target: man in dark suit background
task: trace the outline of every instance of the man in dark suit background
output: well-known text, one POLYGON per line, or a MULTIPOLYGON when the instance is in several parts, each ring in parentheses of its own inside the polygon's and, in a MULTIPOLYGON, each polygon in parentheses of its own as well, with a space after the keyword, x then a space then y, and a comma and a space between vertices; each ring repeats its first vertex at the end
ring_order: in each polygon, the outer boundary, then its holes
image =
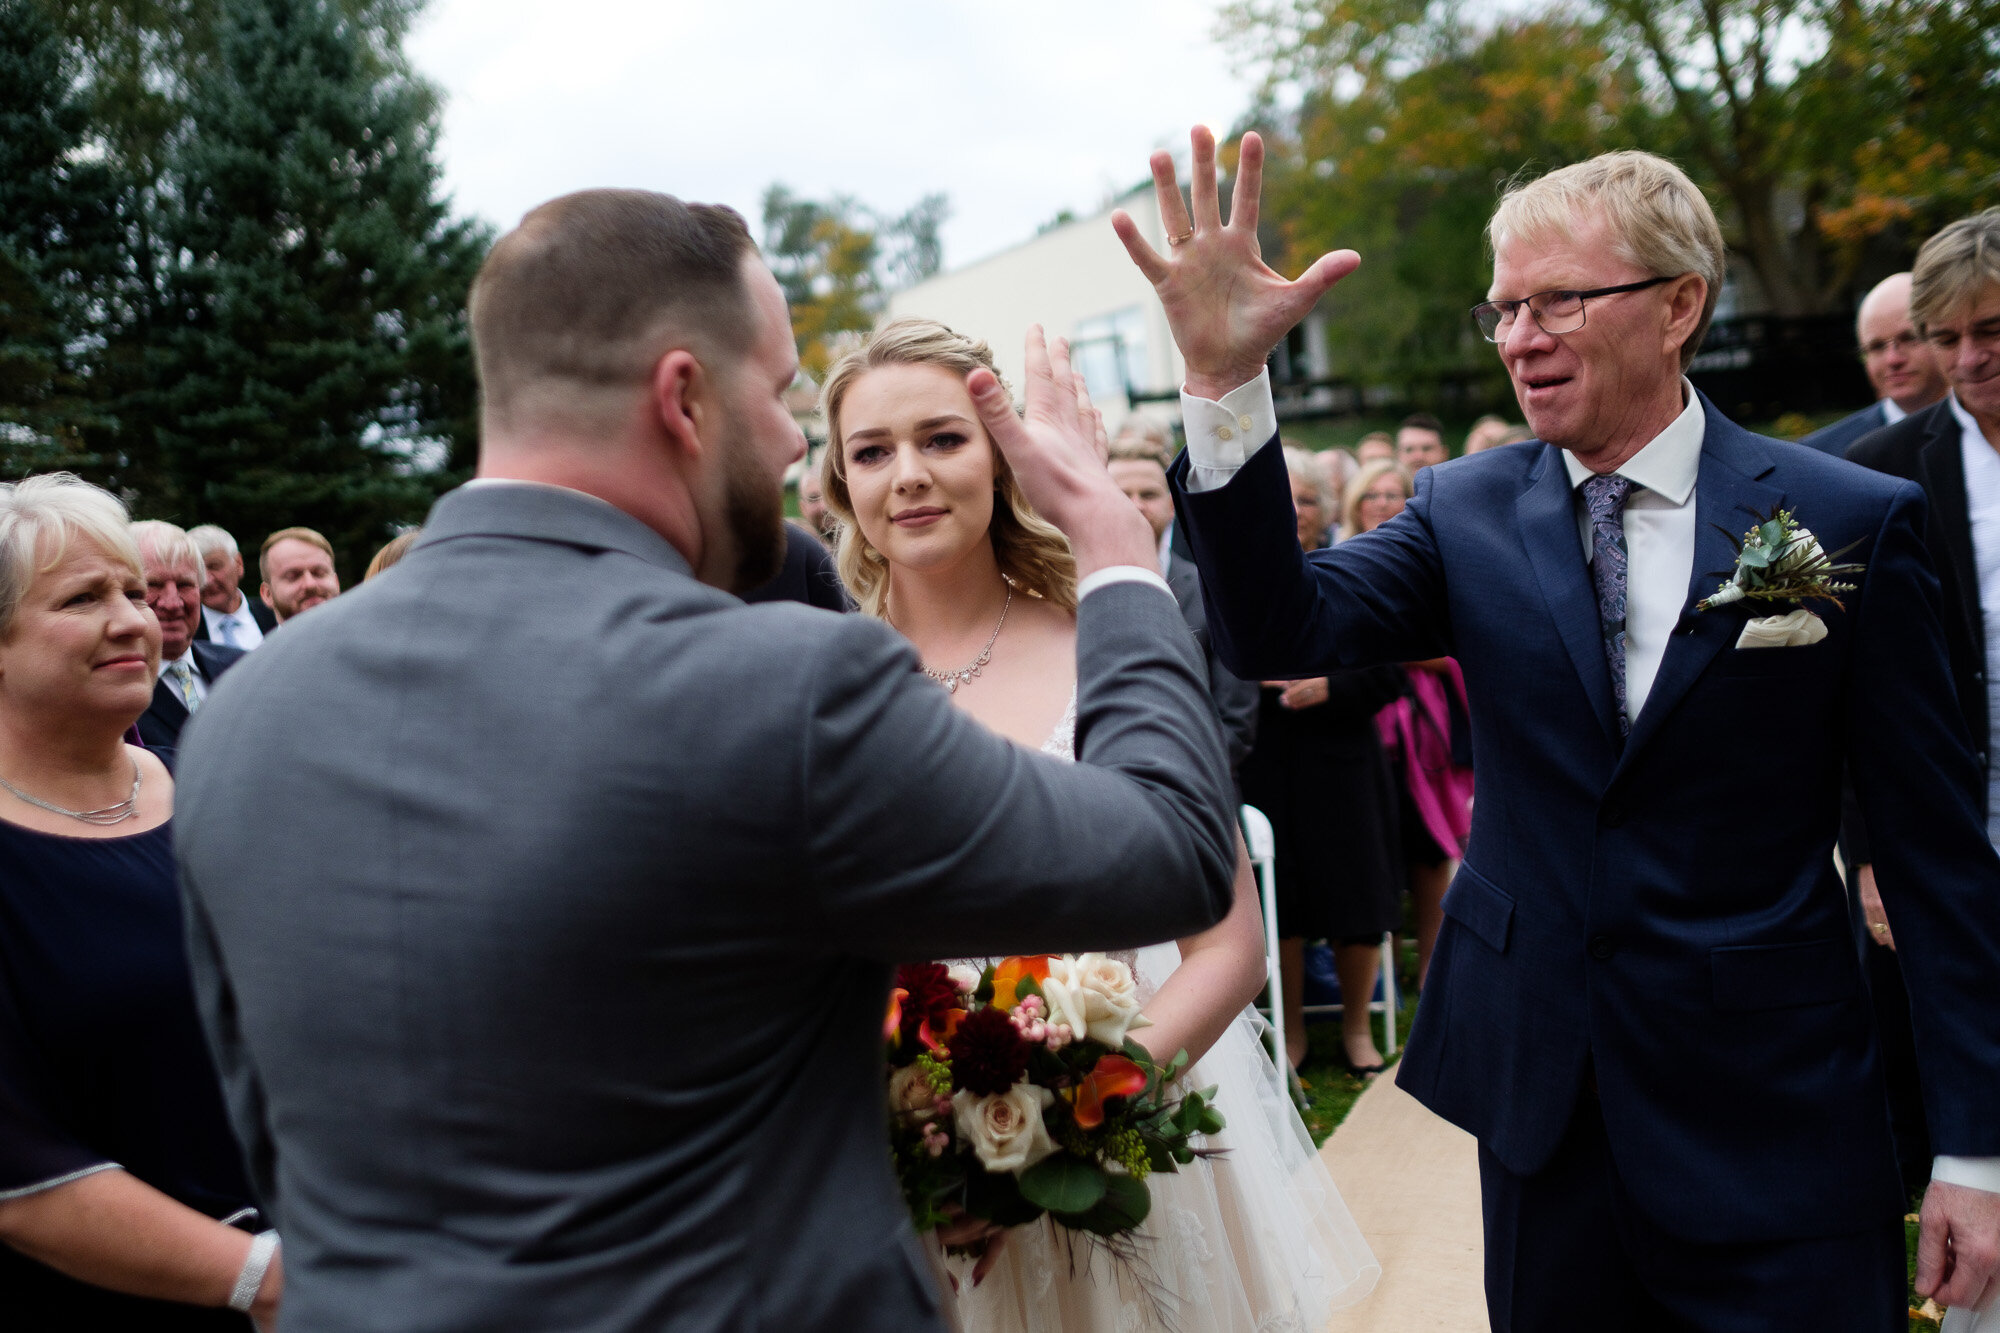
MULTIPOLYGON (((1988 838, 2000 838, 2000 797, 1993 792, 1994 671, 2000 668, 2000 451, 2000 340, 1993 325, 2000 320, 2000 210, 1990 210, 1946 227, 1923 247, 1913 271, 1909 306, 1915 328, 1927 338, 1918 351, 1950 391, 1941 401, 1860 439, 1847 452, 1851 461, 1921 484, 1930 503, 1925 536, 1941 587, 1945 637, 1956 693, 1979 763, 1972 797, 1986 814, 1988 838)), ((1843 826, 1843 847, 1854 877, 1867 942, 1863 949, 1882 1032, 1898 1145, 1906 1179, 1921 1181, 1929 1153, 1906 991, 1891 925, 1876 880, 1870 832, 1857 804, 1850 800, 1843 826)))
POLYGON ((1721 286, 1725 246, 1710 204, 1677 166, 1646 153, 1610 153, 1508 190, 1491 224, 1494 282, 1473 317, 1497 349, 1542 445, 1500 449, 1423 470, 1405 512, 1375 531, 1305 556, 1294 537, 1264 357, 1360 258, 1343 250, 1288 283, 1261 262, 1256 235, 1262 143, 1245 136, 1228 226, 1219 222, 1213 137, 1196 130, 1191 219, 1165 152, 1152 164, 1170 250, 1158 255, 1122 211, 1112 222, 1160 296, 1187 366, 1188 445, 1172 476, 1225 662, 1243 675, 1286 677, 1451 654, 1465 669, 1481 794, 1398 1084, 1479 1139, 1489 1312, 1495 1333, 1601 1328, 1806 1328, 1881 1333, 1904 1320, 1903 1210, 1874 1032, 1833 859, 1843 769, 1854 771, 1909 971, 1938 1162, 1922 1210, 1917 1289, 1953 1306, 1981 1301, 2000 1261, 2000 1005, 2000 866, 1971 790, 1976 764, 1951 687, 1917 488, 1738 428, 1693 390, 1684 376, 1721 286), (1781 508, 1864 568, 1840 606, 1819 598, 1790 618, 1746 601, 1700 609, 1736 564, 1735 536, 1781 508))
POLYGON ((174 820, 197 995, 253 1181, 285 1244, 285 1324, 321 1332, 485 1330, 942 1333, 937 1294, 883 1144, 882 1024, 896 960, 1129 947, 1204 930, 1231 906, 1235 833, 1222 739, 1209 715, 1200 657, 1154 564, 1152 533, 1104 473, 1064 353, 1029 339, 1024 418, 989 371, 967 378, 975 408, 1037 511, 1067 534, 1078 566, 1078 763, 1062 764, 1006 743, 956 708, 883 621, 736 598, 778 571, 782 476, 805 446, 784 398, 799 365, 784 298, 739 215, 646 192, 592 190, 541 205, 489 251, 469 300, 482 403, 478 479, 442 498, 396 572, 325 603, 251 655, 188 729, 174 820))
POLYGON ((1890 275, 1869 292, 1857 310, 1857 342, 1867 376, 1878 395, 1878 402, 1803 438, 1800 443, 1840 457, 1862 436, 1932 405, 1945 393, 1945 384, 1911 317, 1911 274, 1906 272, 1890 275))
POLYGON ((188 534, 200 552, 206 574, 201 598, 204 609, 196 633, 196 640, 247 650, 255 648, 278 623, 274 611, 258 597, 241 588, 246 566, 234 536, 218 525, 204 524, 190 530, 188 534))
POLYGON ((151 705, 137 722, 140 736, 149 748, 173 754, 186 721, 200 706, 219 677, 245 655, 245 650, 196 640, 203 609, 201 594, 205 572, 201 555, 190 534, 175 525, 157 520, 135 522, 132 530, 141 555, 147 586, 146 600, 161 626, 161 665, 151 705))

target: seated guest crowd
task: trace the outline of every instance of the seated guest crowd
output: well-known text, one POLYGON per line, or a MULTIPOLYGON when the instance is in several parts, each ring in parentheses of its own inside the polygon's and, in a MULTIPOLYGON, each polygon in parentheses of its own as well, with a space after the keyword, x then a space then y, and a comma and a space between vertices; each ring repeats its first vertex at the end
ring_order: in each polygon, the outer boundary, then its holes
MULTIPOLYGON (((308 527, 281 528, 262 540, 254 595, 236 540, 223 528, 130 520, 116 497, 57 473, 0 486, 0 902, 0 1306, 20 1328, 238 1329, 274 1323, 285 1279, 276 1233, 263 1229, 196 1015, 172 852, 173 758, 184 726, 232 666, 288 622, 341 593, 332 544, 308 527)), ((1243 800, 1265 812, 1276 832, 1278 920, 1290 1061, 1305 1058, 1304 948, 1324 939, 1344 998, 1340 1060, 1363 1076, 1383 1068, 1368 1014, 1384 935, 1402 930, 1408 893, 1421 982, 1440 928, 1443 895, 1469 829, 1473 791, 1464 682, 1451 658, 1295 680, 1237 681, 1208 650, 1209 682, 1243 800)), ((1857 342, 1878 402, 1802 442, 1920 483, 1931 497, 1929 533, 1962 708, 1985 758, 2000 722, 1988 664, 2000 635, 2000 209, 1950 225, 1923 247, 1914 269, 1875 286, 1858 311, 1857 342)), ((1348 450, 1284 448, 1300 546, 1309 551, 1364 537, 1403 512, 1422 469, 1450 461, 1442 423, 1422 412, 1348 450)), ((1891 1078, 1899 1153, 1917 1184, 1930 1158, 1892 935, 1873 885, 1866 828, 1851 814, 1842 835, 1891 1078)), ((1161 568, 1197 641, 1208 649, 1206 607, 1167 487, 1172 435, 1157 419, 1135 414, 1107 444, 1110 474, 1154 529, 1161 568)), ((805 465, 782 573, 747 600, 789 599, 841 612, 853 608, 826 546, 839 536, 818 454, 805 465)), ((1465 456, 1528 439, 1526 428, 1488 416, 1463 441, 1465 456)), ((420 534, 411 530, 382 547, 366 570, 371 579, 400 560, 420 534)), ((2000 839, 2000 776, 1988 767, 1990 832, 2000 839)))

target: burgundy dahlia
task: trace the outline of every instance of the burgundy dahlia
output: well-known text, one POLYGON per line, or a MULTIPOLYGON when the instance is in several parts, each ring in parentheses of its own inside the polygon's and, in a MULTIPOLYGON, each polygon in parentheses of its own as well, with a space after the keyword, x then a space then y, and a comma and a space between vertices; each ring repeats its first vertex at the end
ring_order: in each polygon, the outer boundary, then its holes
POLYGON ((920 1028, 927 1023, 933 1036, 940 1040, 949 1029, 949 1018, 964 1005, 964 998, 944 965, 937 963, 899 965, 893 985, 908 992, 902 1007, 900 1039, 905 1046, 919 1040, 920 1028))
POLYGON ((978 1095, 994 1095, 1007 1093, 1026 1071, 1031 1049, 1007 1014, 992 1006, 974 1011, 961 1021, 948 1045, 952 1061, 952 1076, 957 1086, 978 1095))

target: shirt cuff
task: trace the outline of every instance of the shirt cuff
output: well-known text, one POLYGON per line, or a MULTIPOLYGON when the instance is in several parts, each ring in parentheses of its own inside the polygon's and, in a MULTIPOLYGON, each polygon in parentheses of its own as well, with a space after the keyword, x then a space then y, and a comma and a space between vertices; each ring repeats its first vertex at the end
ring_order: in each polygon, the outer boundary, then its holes
POLYGON ((1181 396, 1189 464, 1185 489, 1195 493, 1222 488, 1250 457, 1277 433, 1275 406, 1267 367, 1254 379, 1224 395, 1220 401, 1196 397, 1183 388, 1181 396))
POLYGON ((1102 568, 1084 577, 1079 581, 1077 593, 1079 603, 1092 593, 1104 587, 1119 583, 1134 582, 1153 585, 1168 596, 1173 597, 1172 589, 1158 572, 1133 565, 1116 565, 1102 568))
POLYGON ((1932 1180, 2000 1194, 2000 1157, 1958 1157, 1941 1155, 1935 1158, 1932 1180))

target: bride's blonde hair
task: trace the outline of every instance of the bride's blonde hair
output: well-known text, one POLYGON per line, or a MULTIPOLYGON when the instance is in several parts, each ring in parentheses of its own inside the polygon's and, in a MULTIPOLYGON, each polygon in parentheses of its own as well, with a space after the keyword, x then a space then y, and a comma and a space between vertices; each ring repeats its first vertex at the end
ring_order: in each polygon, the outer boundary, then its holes
MULTIPOLYGON (((820 409, 828 425, 830 444, 822 464, 822 486, 826 505, 842 521, 837 556, 838 572, 864 613, 884 617, 890 572, 885 556, 867 540, 856 520, 847 482, 841 411, 846 394, 867 371, 890 365, 937 365, 963 378, 982 366, 998 375, 989 346, 930 319, 902 318, 888 323, 830 367, 821 390, 820 409)), ((1003 453, 993 445, 996 496, 989 533, 1001 574, 1017 589, 1069 611, 1075 610, 1077 574, 1074 558, 1064 534, 1034 512, 1022 494, 1003 453)))

